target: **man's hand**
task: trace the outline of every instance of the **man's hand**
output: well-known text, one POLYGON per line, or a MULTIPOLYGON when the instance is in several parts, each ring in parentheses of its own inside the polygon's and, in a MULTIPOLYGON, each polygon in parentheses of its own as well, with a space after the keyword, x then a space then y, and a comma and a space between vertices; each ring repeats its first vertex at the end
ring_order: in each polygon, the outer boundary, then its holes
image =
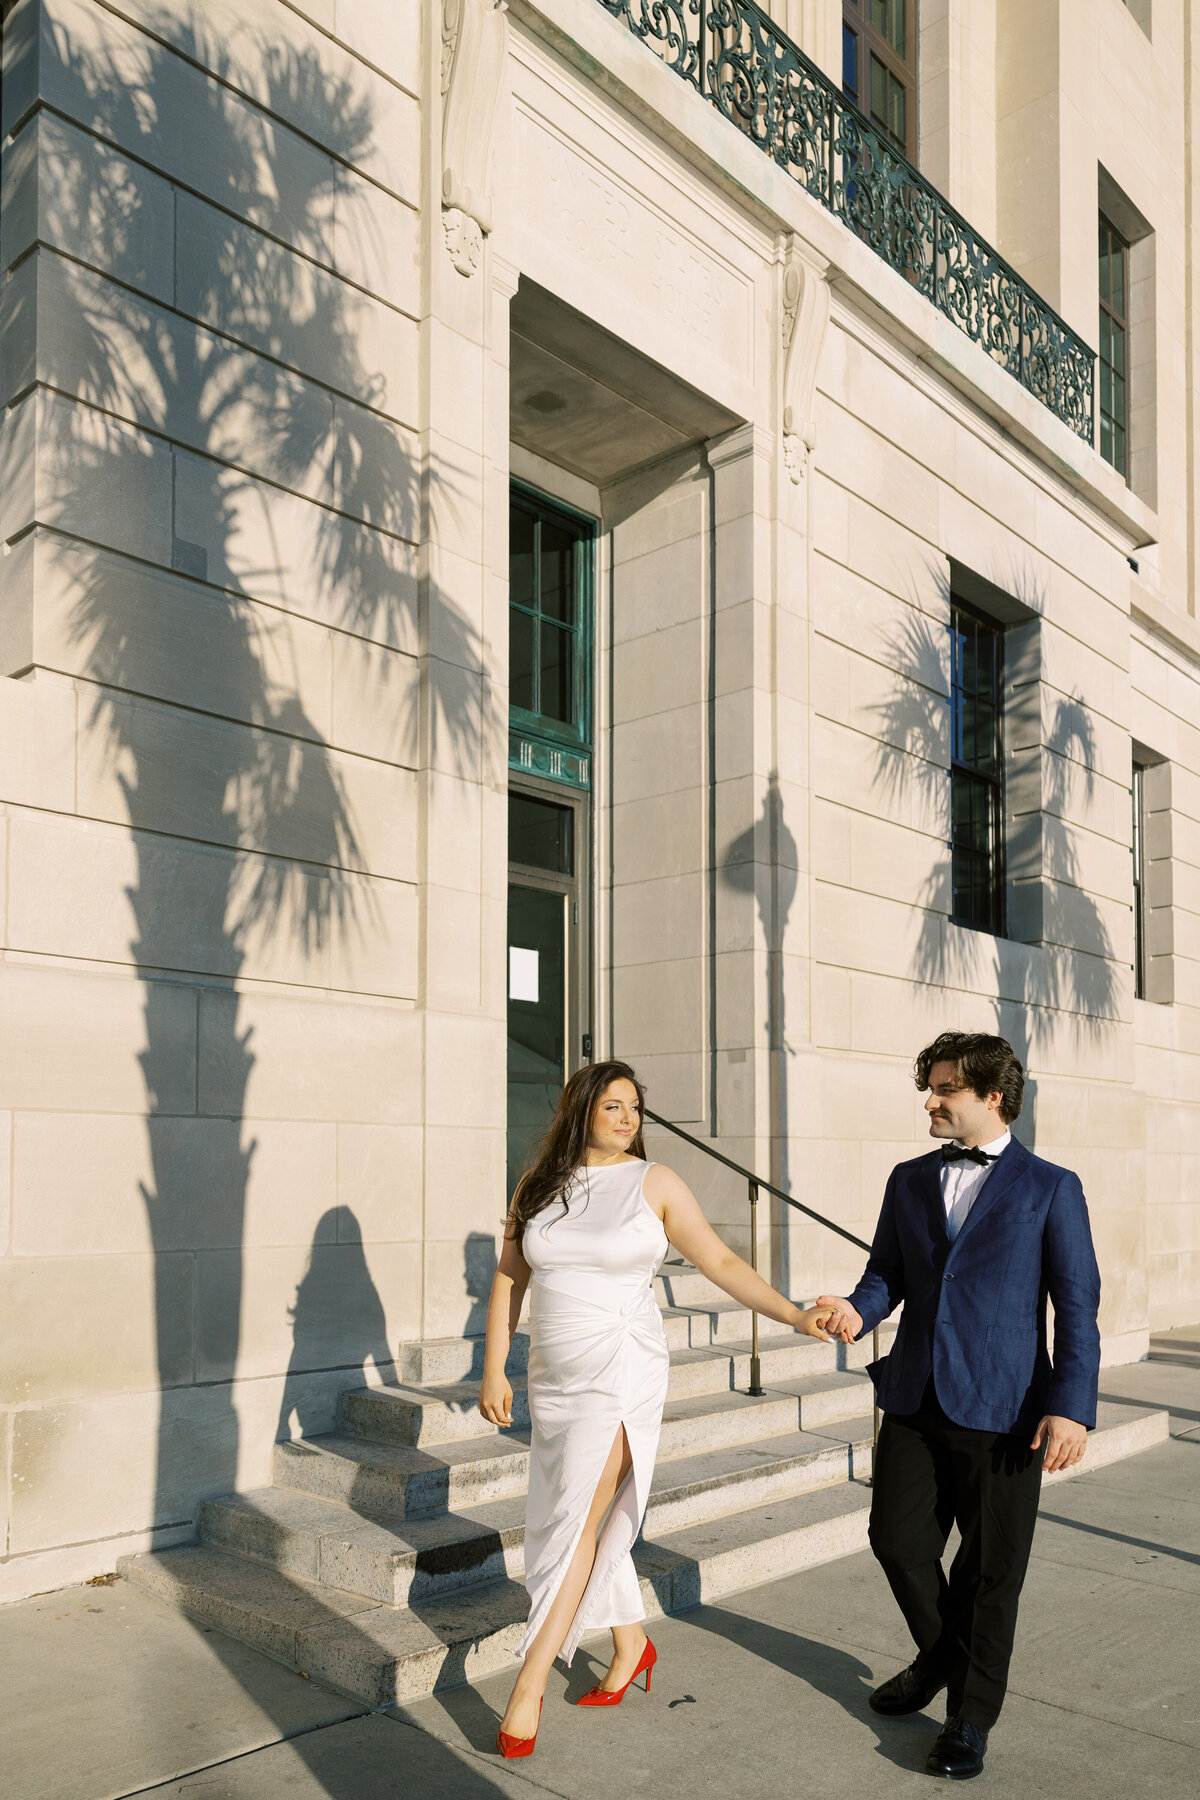
POLYGON ((1047 1415, 1040 1421, 1031 1444, 1032 1449, 1037 1450, 1045 1442, 1047 1446, 1043 1466, 1043 1473, 1050 1473, 1075 1466, 1082 1460, 1087 1446, 1087 1428, 1062 1416, 1047 1415))
POLYGON ((804 1334, 813 1336, 825 1342, 832 1341, 827 1328, 834 1316, 830 1308, 815 1305, 806 1309, 797 1311, 794 1323, 795 1329, 804 1334))
POLYGON ((863 1321, 857 1310, 844 1299, 830 1296, 820 1296, 816 1304, 819 1309, 830 1309, 830 1317, 824 1321, 827 1329, 834 1337, 847 1344, 852 1343, 863 1330, 863 1321))

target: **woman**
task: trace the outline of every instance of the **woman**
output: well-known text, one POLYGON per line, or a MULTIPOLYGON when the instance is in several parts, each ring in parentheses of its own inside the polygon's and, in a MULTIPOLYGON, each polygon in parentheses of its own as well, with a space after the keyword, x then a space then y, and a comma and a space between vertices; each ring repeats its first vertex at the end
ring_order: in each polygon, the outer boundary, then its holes
POLYGON ((612 1060, 584 1067, 568 1081, 533 1168, 520 1181, 511 1206, 502 1254, 490 1296, 480 1411, 494 1425, 512 1424, 512 1393, 504 1368, 526 1289, 532 1277, 528 1387, 532 1442, 525 1542, 525 1579, 533 1605, 518 1653, 525 1657, 498 1733, 498 1750, 507 1757, 529 1755, 534 1747, 546 1680, 557 1654, 569 1665, 584 1630, 610 1625, 615 1648, 608 1672, 578 1704, 617 1705, 633 1677, 645 1671, 647 1692, 656 1654, 643 1629, 644 1609, 630 1552, 645 1514, 667 1388, 670 1355, 651 1284, 670 1244, 739 1303, 826 1341, 829 1308, 796 1309, 719 1240, 684 1181, 663 1165, 646 1162, 642 1137, 643 1091, 629 1065, 612 1060))

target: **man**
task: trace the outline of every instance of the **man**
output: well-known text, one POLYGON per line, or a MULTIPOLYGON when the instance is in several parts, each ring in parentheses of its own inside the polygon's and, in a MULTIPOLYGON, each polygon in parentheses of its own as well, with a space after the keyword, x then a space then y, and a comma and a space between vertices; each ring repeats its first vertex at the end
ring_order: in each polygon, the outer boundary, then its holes
POLYGON ((905 1302, 892 1352, 870 1368, 884 1413, 875 1468, 869 1538, 918 1648, 914 1662, 871 1694, 873 1710, 891 1716, 921 1711, 946 1687, 947 1720, 925 1762, 929 1774, 959 1780, 978 1775, 1005 1693, 1020 1594, 1031 1548, 1042 1473, 1078 1463, 1095 1420, 1099 1357, 1098 1311, 1100 1284, 1082 1188, 1076 1175, 1033 1156, 1009 1132, 1021 1109, 1025 1071, 1007 1042, 996 1036, 945 1031, 918 1056, 914 1075, 941 1150, 896 1166, 889 1180, 866 1272, 848 1300, 820 1299, 840 1309, 842 1341, 857 1339, 905 1302), (962 1542, 947 1579, 941 1559, 952 1523, 959 1526, 962 1542), (1054 1356, 1046 1348, 1046 1296, 1054 1306, 1054 1356))

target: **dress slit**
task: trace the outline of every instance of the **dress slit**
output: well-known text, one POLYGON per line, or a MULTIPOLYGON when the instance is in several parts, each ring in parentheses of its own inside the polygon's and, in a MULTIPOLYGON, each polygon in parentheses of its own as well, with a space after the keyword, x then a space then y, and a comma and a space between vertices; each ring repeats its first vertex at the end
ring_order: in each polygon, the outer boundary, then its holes
POLYGON ((639 1622, 646 1616, 630 1552, 639 1534, 650 1488, 670 1365, 664 1329, 650 1283, 667 1247, 666 1233, 640 1193, 646 1165, 628 1164, 599 1172, 586 1206, 536 1219, 527 1230, 524 1251, 532 1269, 528 1390, 532 1430, 529 1492, 526 1517, 526 1583, 533 1606, 517 1653, 524 1656, 543 1627, 579 1546, 605 1467, 622 1433, 631 1463, 597 1532, 595 1555, 584 1591, 558 1653, 568 1665, 585 1631, 639 1622))
MULTIPOLYGON (((610 1558, 606 1575, 597 1584, 596 1576, 614 1520, 636 1473, 633 1446, 626 1422, 622 1419, 618 1423, 595 1479, 588 1490, 590 1497, 587 1506, 581 1509, 579 1523, 550 1583, 539 1595, 537 1603, 528 1620, 517 1654, 523 1656, 532 1645, 554 1604, 581 1541, 597 1488, 614 1446, 622 1435, 630 1456, 630 1467, 619 1484, 598 1530, 592 1569, 559 1654, 569 1666, 575 1649, 587 1625, 585 1621, 589 1610, 601 1597, 619 1557, 610 1558)), ((639 1527, 643 1508, 638 1511, 639 1527)))

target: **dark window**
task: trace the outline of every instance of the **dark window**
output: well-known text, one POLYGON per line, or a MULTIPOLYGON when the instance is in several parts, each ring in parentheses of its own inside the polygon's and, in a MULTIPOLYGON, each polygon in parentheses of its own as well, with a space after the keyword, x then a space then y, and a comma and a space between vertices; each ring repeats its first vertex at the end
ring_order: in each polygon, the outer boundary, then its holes
POLYGON ((592 529, 523 493, 513 495, 510 510, 510 708, 523 716, 523 728, 548 733, 552 737, 587 740, 585 657, 592 529))
POLYGON ((877 129, 908 158, 915 161, 916 149, 917 46, 918 42, 917 0, 843 0, 843 91, 847 98, 868 115, 877 129))
POLYGON ((843 26, 843 91, 855 106, 859 104, 858 51, 858 35, 852 27, 844 21, 843 26))
POLYGON ((570 808, 510 790, 508 816, 508 851, 510 863, 566 875, 573 874, 573 817, 570 808))
POLYGON ((1003 637, 1000 628, 952 602, 951 615, 951 815, 952 917, 956 922, 993 933, 1003 932, 1003 668, 1003 637))
POLYGON ((1128 367, 1128 297, 1129 247, 1102 213, 1099 218, 1099 392, 1100 448, 1103 457, 1123 475, 1127 475, 1128 367))
POLYGON ((1144 879, 1145 857, 1144 832, 1144 766, 1135 761, 1132 770, 1132 876, 1135 936, 1134 984, 1136 998, 1146 998, 1146 964, 1144 879))

